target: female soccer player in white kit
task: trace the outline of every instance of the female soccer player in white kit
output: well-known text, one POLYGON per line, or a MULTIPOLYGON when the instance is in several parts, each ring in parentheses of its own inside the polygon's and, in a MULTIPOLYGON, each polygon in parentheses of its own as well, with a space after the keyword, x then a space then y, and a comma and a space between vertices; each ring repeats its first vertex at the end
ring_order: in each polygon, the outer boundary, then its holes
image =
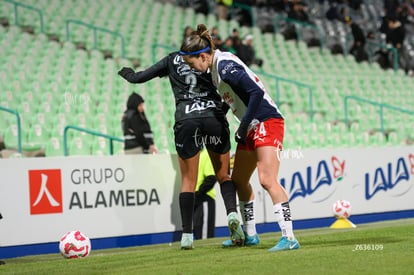
MULTIPOLYGON (((193 68, 201 72, 211 72, 213 83, 217 88, 224 101, 229 105, 234 115, 240 120, 240 125, 235 134, 235 138, 238 144, 236 152, 232 178, 236 185, 239 198, 244 230, 246 235, 245 240, 247 246, 251 242, 256 245, 259 241, 256 231, 253 208, 254 194, 249 180, 257 165, 260 183, 272 199, 274 212, 282 233, 281 237, 276 245, 269 249, 270 252, 285 250, 299 249, 300 246, 293 233, 291 214, 287 193, 278 180, 278 174, 280 163, 278 155, 282 147, 284 132, 284 117, 266 91, 264 86, 258 77, 236 56, 228 52, 222 52, 214 48, 214 44, 205 25, 200 23, 195 31, 184 40, 181 46, 180 53, 188 64, 193 68)), ((224 241, 222 246, 233 246, 232 240, 224 241)))

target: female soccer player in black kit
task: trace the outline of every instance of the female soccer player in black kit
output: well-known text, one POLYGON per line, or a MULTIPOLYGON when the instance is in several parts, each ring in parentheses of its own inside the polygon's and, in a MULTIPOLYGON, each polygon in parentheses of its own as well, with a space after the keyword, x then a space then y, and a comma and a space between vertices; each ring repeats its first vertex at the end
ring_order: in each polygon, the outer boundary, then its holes
POLYGON ((117 73, 131 83, 143 83, 157 77, 169 77, 176 104, 174 132, 176 150, 178 154, 182 182, 179 200, 183 230, 181 245, 181 249, 193 249, 193 221, 194 195, 197 179, 200 150, 205 146, 209 154, 219 183, 227 214, 231 238, 236 244, 244 244, 244 233, 241 228, 239 219, 237 214, 235 186, 229 175, 229 153, 230 147, 229 128, 221 98, 212 84, 210 74, 197 72, 192 69, 184 62, 182 57, 176 51, 166 56, 155 64, 143 71, 135 72, 132 68, 124 67, 117 73))

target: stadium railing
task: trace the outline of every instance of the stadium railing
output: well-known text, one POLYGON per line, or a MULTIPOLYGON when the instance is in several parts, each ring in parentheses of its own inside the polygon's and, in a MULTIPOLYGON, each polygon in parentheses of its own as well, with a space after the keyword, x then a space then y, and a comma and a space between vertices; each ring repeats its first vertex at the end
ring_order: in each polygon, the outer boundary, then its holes
POLYGON ((120 142, 124 142, 124 139, 122 138, 117 137, 105 134, 100 132, 85 128, 73 125, 67 125, 66 127, 65 125, 63 136, 64 156, 68 156, 69 155, 68 148, 68 139, 67 134, 69 130, 73 130, 86 133, 95 136, 102 137, 106 139, 109 139, 109 151, 110 155, 113 155, 114 151, 114 147, 113 142, 115 141, 120 142))
POLYGON ((395 72, 397 72, 399 67, 398 60, 398 52, 396 48, 388 45, 387 44, 379 43, 371 41, 367 41, 368 49, 368 54, 370 63, 374 62, 373 61, 373 57, 375 53, 374 51, 373 53, 373 48, 377 47, 384 50, 389 51, 391 52, 393 59, 393 68, 395 72))
POLYGON ((348 102, 351 100, 359 101, 360 102, 373 105, 378 107, 379 111, 380 125, 380 129, 383 134, 387 134, 385 133, 384 122, 384 108, 393 110, 411 115, 414 115, 414 111, 409 110, 405 109, 385 103, 373 101, 368 99, 357 96, 351 95, 349 95, 344 97, 344 120, 347 125, 349 122, 349 113, 348 102))
POLYGON ((78 25, 83 26, 93 31, 93 49, 97 49, 98 47, 98 42, 97 35, 98 31, 103 32, 116 37, 119 37, 121 41, 121 57, 124 58, 125 56, 125 40, 123 35, 118 32, 114 31, 104 28, 93 25, 92 24, 81 21, 79 20, 70 19, 66 20, 66 40, 69 41, 71 36, 70 29, 70 25, 78 25))
POLYGON ((255 71, 256 74, 261 75, 272 78, 275 82, 276 91, 275 92, 275 100, 279 105, 280 103, 280 93, 281 95, 280 86, 280 82, 285 82, 291 84, 292 84, 298 88, 306 88, 307 90, 308 95, 309 113, 310 121, 313 121, 314 117, 313 96, 313 87, 310 85, 291 79, 284 78, 276 75, 267 73, 262 71, 255 71))
POLYGON ((13 5, 14 7, 14 13, 15 21, 15 25, 19 25, 19 7, 30 10, 34 11, 39 15, 40 27, 40 32, 42 33, 44 32, 44 28, 43 13, 41 9, 25 4, 18 2, 10 0, 4 0, 5 3, 8 3, 13 5))
POLYGON ((9 113, 15 115, 16 119, 17 127, 18 134, 17 132, 17 142, 18 152, 21 153, 22 153, 22 149, 21 126, 21 120, 20 115, 18 111, 14 110, 1 106, 0 107, 0 111, 8 112, 9 113))

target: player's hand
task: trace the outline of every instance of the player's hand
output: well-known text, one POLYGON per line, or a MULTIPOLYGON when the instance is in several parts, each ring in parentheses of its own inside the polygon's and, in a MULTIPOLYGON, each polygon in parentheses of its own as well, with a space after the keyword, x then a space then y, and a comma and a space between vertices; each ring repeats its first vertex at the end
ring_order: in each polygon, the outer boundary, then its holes
POLYGON ((158 152, 158 150, 156 146, 154 145, 150 145, 149 149, 149 153, 152 154, 157 154, 158 152))
POLYGON ((117 73, 124 78, 126 78, 129 74, 134 73, 134 70, 132 68, 128 67, 124 67, 117 73))
POLYGON ((241 123, 239 127, 235 133, 235 140, 236 142, 241 144, 246 145, 246 140, 248 129, 248 124, 241 123))

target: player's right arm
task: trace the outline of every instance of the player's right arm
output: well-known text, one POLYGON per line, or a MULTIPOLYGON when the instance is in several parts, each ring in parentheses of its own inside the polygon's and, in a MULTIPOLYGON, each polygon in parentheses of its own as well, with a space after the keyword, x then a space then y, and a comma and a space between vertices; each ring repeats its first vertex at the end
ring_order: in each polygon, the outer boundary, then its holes
POLYGON ((150 67, 142 71, 135 72, 132 68, 128 67, 123 67, 118 73, 118 74, 129 82, 132 83, 143 83, 148 81, 156 77, 162 77, 167 75, 168 73, 167 64, 168 66, 168 56, 166 56, 158 62, 150 67))

